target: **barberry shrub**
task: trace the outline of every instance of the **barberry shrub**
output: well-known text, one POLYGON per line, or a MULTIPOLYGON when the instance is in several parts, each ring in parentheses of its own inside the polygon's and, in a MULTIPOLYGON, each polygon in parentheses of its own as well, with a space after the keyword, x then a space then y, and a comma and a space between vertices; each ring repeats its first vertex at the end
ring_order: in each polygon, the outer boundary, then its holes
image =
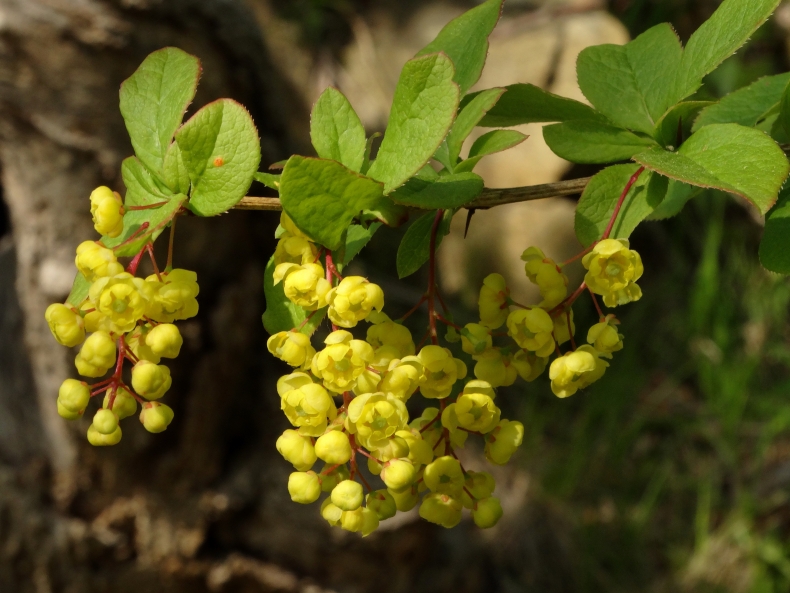
POLYGON ((239 204, 254 179, 279 192, 281 213, 276 250, 266 268, 264 326, 269 331, 268 351, 293 369, 276 382, 281 408, 290 426, 277 440, 276 448, 293 469, 286 486, 293 501, 304 505, 322 500, 319 513, 330 524, 366 536, 382 521, 419 506, 420 517, 447 528, 459 524, 465 507, 481 529, 495 525, 503 513, 491 473, 465 470, 456 452, 471 438, 480 438, 488 463, 506 465, 523 440, 524 425, 502 417, 496 389, 548 374, 554 395, 566 399, 601 378, 624 343, 616 316, 606 311, 640 299, 643 264, 628 238, 641 221, 671 217, 704 188, 716 188, 746 200, 767 217, 759 258, 767 269, 790 274, 789 191, 782 189, 790 168, 781 144, 790 143, 790 75, 767 77, 718 101, 697 100, 703 78, 746 42, 777 6, 779 0, 726 0, 683 48, 670 24, 657 25, 624 46, 590 46, 577 58, 578 81, 590 105, 554 95, 527 83, 469 93, 480 76, 504 0, 488 0, 448 24, 432 42, 404 65, 394 96, 389 122, 377 152, 348 100, 337 89, 327 88, 313 107, 310 132, 317 157, 293 156, 266 172, 259 172, 260 146, 255 126, 245 108, 225 98, 209 104, 181 123, 194 95, 201 67, 197 59, 173 47, 154 52, 121 87, 120 106, 136 154, 122 163, 125 197, 103 186, 88 197, 99 240, 82 242, 76 249, 77 278, 65 304, 52 304, 45 313, 55 339, 66 347, 81 347, 74 361, 78 374, 96 383, 65 379, 54 405, 65 419, 81 418, 94 395, 106 394, 86 434, 93 445, 114 445, 122 439, 119 421, 138 412, 145 430, 161 433, 173 419, 173 410, 159 401, 171 386, 170 372, 160 359, 177 357, 183 341, 175 322, 198 314, 198 286, 194 272, 173 267, 172 238, 177 216, 187 211, 200 216, 215 216, 239 204), (510 126, 542 122, 545 141, 556 154, 575 163, 609 165, 587 183, 576 210, 576 233, 583 249, 567 262, 554 262, 537 246, 523 246, 524 274, 541 292, 537 304, 515 302, 502 275, 487 275, 478 293, 479 322, 458 326, 438 289, 435 254, 454 214, 462 207, 475 208, 485 186, 473 170, 481 159, 527 140, 510 126), (398 320, 388 316, 383 289, 365 278, 342 273, 382 225, 399 226, 416 214, 397 251, 397 272, 402 279, 428 264, 428 287, 413 308, 398 320), (572 305, 582 296, 591 298, 600 318, 577 339, 572 305), (153 255, 152 243, 170 227, 168 260, 161 272, 153 255), (424 305, 429 322, 416 343, 407 319, 424 305), (587 272, 580 286, 571 288, 563 266, 579 259, 587 272), (464 142, 476 127, 495 128, 476 139, 461 158, 464 142), (150 257, 155 273, 143 279, 136 273, 143 257, 150 257), (410 401, 417 395, 430 401, 415 418, 410 401), (322 322, 332 327, 321 344, 311 338, 322 322), (460 342, 460 359, 446 345, 460 342), (131 364, 130 383, 124 380, 125 363, 131 364))

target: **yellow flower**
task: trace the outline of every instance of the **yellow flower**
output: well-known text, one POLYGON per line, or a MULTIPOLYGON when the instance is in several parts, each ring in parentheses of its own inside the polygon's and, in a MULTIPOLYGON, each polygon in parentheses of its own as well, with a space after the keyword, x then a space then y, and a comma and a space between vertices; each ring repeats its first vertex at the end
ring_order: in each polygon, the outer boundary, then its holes
POLYGON ((105 186, 101 186, 92 191, 90 198, 91 207, 90 208, 95 230, 102 235, 106 235, 113 238, 119 236, 123 229, 123 220, 124 210, 122 201, 120 195, 114 192, 109 188, 105 186))
POLYGON ((420 390, 423 396, 430 399, 442 399, 450 395, 453 386, 457 380, 465 378, 467 371, 466 365, 461 360, 453 358, 452 354, 448 349, 433 345, 429 345, 422 348, 418 357, 424 368, 420 390))
POLYGON ((430 522, 449 528, 455 527, 460 522, 462 514, 462 505, 459 500, 446 494, 433 493, 426 496, 423 500, 419 510, 419 516, 430 522))
POLYGON ((473 371, 476 378, 489 383, 495 387, 508 386, 514 383, 518 375, 517 368, 512 364, 510 355, 503 355, 499 348, 492 348, 475 357, 477 361, 473 371))
POLYGON ((507 319, 508 334, 521 348, 535 352, 539 356, 548 356, 555 350, 555 344, 553 336, 554 324, 551 317, 545 310, 537 308, 519 309, 510 313, 507 319))
POLYGON ((579 390, 588 386, 602 377, 609 364, 599 358, 599 354, 592 346, 582 345, 576 350, 554 360, 550 367, 549 376, 551 380, 551 387, 554 394, 561 398, 569 397, 579 390))
POLYGON ((402 491, 410 488, 417 477, 417 473, 413 463, 408 459, 393 459, 386 462, 381 471, 381 477, 388 489, 392 493, 402 491))
POLYGON ((92 334, 86 339, 82 346, 80 351, 75 360, 75 364, 80 375, 88 377, 99 377, 105 374, 116 361, 116 345, 114 341, 107 332, 100 331, 92 334))
POLYGON ((344 511, 353 511, 361 507, 364 500, 364 494, 362 485, 356 481, 350 480, 343 480, 335 486, 335 488, 331 491, 330 498, 333 504, 344 511))
POLYGON ((492 337, 488 328, 483 325, 475 323, 469 323, 464 326, 460 333, 461 339, 462 350, 473 357, 480 354, 486 350, 492 348, 492 337))
POLYGON ((399 354, 398 358, 414 355, 416 350, 411 333, 408 328, 401 324, 393 321, 384 313, 374 311, 369 315, 367 320, 373 324, 368 328, 366 336, 368 342, 375 348, 382 346, 390 346, 395 348, 399 354))
POLYGON ((642 294, 640 288, 636 283, 643 273, 643 266, 639 254, 635 251, 629 249, 629 242, 624 239, 605 239, 596 244, 592 251, 583 257, 582 262, 587 272, 585 279, 587 286, 595 293, 603 296, 604 303, 609 307, 625 304, 629 302, 639 300, 642 294))
POLYGON ((294 367, 309 368, 313 358, 315 351, 311 344, 309 337, 295 330, 290 331, 283 331, 273 335, 267 340, 267 347, 270 353, 281 360, 294 367))
POLYGON ((402 439, 406 444, 408 448, 408 459, 417 466, 421 465, 425 465, 431 462, 434 456, 431 446, 422 438, 422 434, 418 431, 410 428, 407 428, 396 432, 396 436, 402 439))
POLYGON ((381 521, 395 516, 397 510, 395 502, 391 494, 385 489, 369 492, 366 497, 366 508, 373 510, 381 521))
POLYGON ((314 244, 304 238, 285 233, 280 237, 273 256, 275 266, 285 263, 290 263, 299 265, 311 263, 315 263, 318 258, 318 251, 314 244))
POLYGON ((309 504, 316 501, 319 497, 321 492, 321 486, 318 476, 311 470, 306 472, 294 472, 290 474, 288 482, 288 490, 292 500, 301 504, 309 504))
POLYGON ((450 455, 437 458, 432 462, 426 466, 423 476, 425 484, 431 491, 454 496, 460 496, 464 485, 465 478, 459 461, 450 455))
POLYGON ((619 323, 612 315, 607 315, 604 321, 594 325, 588 330, 587 340, 590 345, 592 345, 599 354, 607 358, 611 358, 613 352, 619 351, 623 348, 622 335, 618 333, 615 325, 619 323))
POLYGON ((413 395, 424 379, 423 373, 424 369, 421 360, 416 356, 405 356, 404 358, 391 361, 387 371, 379 384, 378 389, 385 394, 390 394, 399 399, 405 402, 413 395))
POLYGON ((125 336, 126 344, 133 354, 140 360, 145 360, 157 364, 161 361, 161 356, 155 353, 147 343, 146 339, 153 327, 149 324, 139 325, 131 332, 125 336))
POLYGON ((509 311, 508 305, 509 291, 506 285, 505 279, 499 274, 494 273, 487 276, 484 280, 480 290, 478 301, 480 321, 481 324, 491 329, 497 329, 506 321, 509 311))
POLYGON ((472 517, 477 527, 483 529, 490 528, 496 525, 503 515, 503 511, 499 499, 494 497, 490 497, 479 500, 472 509, 472 517))
POLYGON ((163 365, 158 365, 145 360, 141 360, 136 363, 132 369, 132 387, 138 394, 148 400, 156 400, 161 398, 168 391, 172 384, 172 380, 169 368, 163 365))
POLYGON ((475 501, 490 497, 495 489, 495 481, 492 475, 487 472, 482 472, 466 471, 464 489, 461 495, 461 500, 464 507, 470 509, 474 507, 475 501))
POLYGON ((553 318, 554 328, 554 337, 558 346, 570 341, 571 333, 575 334, 575 327, 573 310, 572 309, 568 312, 564 312, 554 316, 553 318), (568 316, 570 314, 570 327, 569 329, 568 316))
POLYGON ((82 317, 71 307, 61 304, 50 304, 45 312, 45 318, 48 324, 52 334, 59 344, 69 347, 75 346, 83 342, 85 338, 85 329, 82 317))
POLYGON ((503 419, 499 423, 486 437, 485 454, 488 461, 497 465, 505 465, 523 441, 524 427, 520 422, 503 419))
POLYGON ((315 444, 315 454, 328 464, 334 465, 347 463, 350 459, 352 455, 352 450, 349 439, 347 434, 338 430, 331 430, 318 438, 315 444))
POLYGON ((279 378, 277 388, 281 398, 281 408, 292 425, 298 428, 298 432, 305 436, 320 436, 326 431, 329 421, 333 421, 337 415, 337 410, 331 397, 321 385, 312 382, 311 378, 305 373, 298 372, 279 378))
MULTIPOLYGON (((129 391, 121 387, 119 387, 116 391, 112 407, 112 411, 121 419, 134 415, 137 411, 137 402, 129 391)), ((110 395, 110 391, 108 391, 103 401, 103 407, 109 409, 110 395)))
POLYGON ((59 412, 61 408, 75 417, 70 419, 74 419, 82 415, 90 400, 90 390, 86 383, 72 379, 66 379, 59 388, 57 401, 59 412))
POLYGON ((486 433, 494 429, 500 420, 501 412, 494 403, 492 395, 493 391, 492 386, 484 381, 475 381, 468 384, 456 402, 447 407, 442 415, 442 424, 449 429, 455 429, 459 427, 474 432, 486 433))
POLYGON ((286 233, 292 236, 302 238, 312 242, 312 239, 305 234, 297 227, 289 216, 283 211, 280 216, 280 224, 286 233))
POLYGON ((404 403, 394 396, 381 393, 359 395, 354 398, 348 407, 345 425, 350 434, 356 435, 357 442, 369 450, 385 447, 388 443, 388 439, 398 431, 406 427, 409 419, 408 413, 404 403))
POLYGON ((548 357, 538 357, 532 352, 520 350, 510 359, 511 364, 516 370, 521 378, 529 382, 533 381, 542 374, 546 367, 548 362, 548 357))
POLYGON ((321 265, 314 263, 299 265, 288 263, 277 265, 274 272, 274 285, 282 281, 284 285, 285 296, 295 304, 307 310, 312 311, 322 308, 326 306, 326 296, 332 285, 324 278, 324 270, 321 265))
POLYGON ((92 284, 89 291, 89 299, 97 311, 104 316, 104 322, 108 323, 110 331, 117 333, 125 333, 131 331, 143 316, 148 306, 148 299, 143 292, 145 282, 141 279, 137 278, 126 272, 110 277, 101 277, 92 284))
POLYGON ((199 293, 196 272, 176 268, 167 273, 162 273, 159 277, 152 275, 145 279, 149 298, 149 306, 146 311, 146 315, 155 321, 167 323, 190 318, 196 315, 198 311, 198 304, 196 298, 199 293))
POLYGON ((146 344, 156 356, 167 358, 176 358, 179 354, 183 344, 183 340, 178 329, 175 325, 167 323, 161 323, 150 330, 145 336, 145 340, 146 344))
POLYGON ((148 402, 143 405, 139 418, 140 421, 148 432, 155 433, 163 432, 173 420, 174 414, 173 410, 167 405, 156 402, 148 402))
POLYGON ((325 341, 326 347, 312 358, 311 371, 316 377, 322 380, 325 387, 331 391, 338 393, 353 390, 357 381, 373 358, 374 354, 373 348, 366 342, 353 339, 352 334, 344 330, 338 330, 329 334, 325 341))
POLYGON ((97 278, 119 274, 123 271, 123 267, 117 260, 113 251, 101 246, 95 242, 91 241, 84 241, 77 247, 76 252, 75 264, 77 268, 89 282, 93 282, 97 278))
POLYGON ((550 309, 556 306, 566 298, 567 292, 568 279, 553 260, 549 258, 537 247, 531 247, 523 252, 521 258, 525 263, 525 272, 530 281, 538 286, 543 300, 538 306, 543 308, 550 309))
POLYGON ((384 305, 384 295, 380 287, 359 276, 347 276, 335 287, 330 289, 326 295, 326 301, 329 305, 328 316, 333 323, 341 327, 348 328, 354 327, 358 322, 364 320, 373 310, 380 311, 384 305))
MULTIPOLYGON (((438 450, 436 446, 443 434, 443 426, 441 422, 440 411, 436 408, 430 407, 425 409, 420 417, 414 419, 408 427, 419 432, 422 438, 430 447, 432 452, 438 450), (432 425, 431 428, 426 429, 426 425, 432 425)), ((467 439, 469 433, 461 430, 450 429, 450 443, 453 448, 463 448, 467 439)))
POLYGON ((108 435, 103 434, 98 431, 92 423, 89 427, 87 434, 87 438, 89 443, 94 446, 111 446, 117 444, 122 439, 122 432, 120 426, 117 427, 114 432, 108 435))
POLYGON ((317 454, 310 438, 302 435, 296 431, 288 428, 276 441, 276 449, 282 455, 284 459, 292 464, 297 471, 307 471, 311 469, 317 460, 317 454))

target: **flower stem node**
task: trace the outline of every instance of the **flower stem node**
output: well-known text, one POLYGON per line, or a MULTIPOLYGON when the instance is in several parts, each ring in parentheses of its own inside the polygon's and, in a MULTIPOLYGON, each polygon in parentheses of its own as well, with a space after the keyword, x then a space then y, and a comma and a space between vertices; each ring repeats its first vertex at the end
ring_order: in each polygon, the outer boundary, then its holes
POLYGON ((73 379, 66 379, 59 388, 57 401, 58 409, 58 413, 65 418, 70 419, 76 419, 82 415, 90 401, 90 389, 86 383, 73 379))
POLYGON ((582 263, 586 270, 585 282, 592 292, 603 296, 604 303, 608 307, 613 307, 641 299, 642 293, 636 282, 643 274, 643 267, 640 255, 636 251, 629 249, 629 242, 625 239, 604 239, 595 245, 592 251, 583 257, 582 263))
POLYGON ((391 493, 398 492, 411 487, 416 478, 416 469, 413 463, 406 458, 393 459, 385 463, 381 472, 381 478, 391 493))
POLYGON ((377 514, 379 520, 385 520, 394 516, 397 511, 395 500, 388 490, 382 489, 368 493, 366 499, 366 508, 370 509, 377 514))
POLYGON ((499 499, 494 497, 489 497, 478 501, 472 509, 472 518, 478 528, 485 529, 490 528, 496 525, 503 515, 503 511, 499 499))
POLYGON ((512 421, 504 419, 486 436, 485 454, 488 461, 497 465, 503 465, 507 463, 523 441, 524 429, 523 424, 517 421, 512 421))
POLYGON ((318 476, 311 470, 306 472, 294 472, 290 474, 287 487, 292 500, 301 504, 310 504, 314 502, 319 498, 321 491, 321 487, 318 476))
POLYGON ((73 347, 82 343, 85 339, 85 331, 84 322, 82 318, 76 310, 63 304, 56 303, 49 305, 45 312, 45 318, 52 334, 55 338, 57 342, 66 347, 73 347))
POLYGON ((430 522, 449 528, 455 527, 460 522, 462 513, 462 505, 459 500, 446 494, 432 493, 425 496, 420 506, 419 513, 420 517, 430 522))
POLYGON ((171 386, 172 380, 169 368, 163 365, 158 365, 148 361, 141 360, 132 367, 132 387, 139 395, 149 400, 157 400, 161 398, 171 386))
POLYGON ((116 361, 116 346, 115 342, 106 331, 97 331, 89 336, 83 344, 80 351, 75 360, 75 364, 79 374, 88 377, 102 377, 116 361))
POLYGON ((144 427, 148 432, 155 433, 163 432, 171 422, 174 416, 173 410, 167 405, 156 402, 147 402, 142 408, 139 418, 144 427))
POLYGON ((361 507, 364 499, 363 486, 359 483, 352 480, 342 480, 331 492, 331 500, 334 505, 345 511, 353 511, 361 507))
POLYGON ((346 328, 354 327, 358 322, 367 318, 373 310, 380 312, 384 305, 384 297, 382 289, 377 285, 360 276, 349 276, 342 279, 336 287, 330 289, 326 295, 326 301, 329 307, 328 316, 335 325, 346 328))
POLYGON ((424 368, 423 373, 423 378, 420 390, 423 396, 430 399, 442 399, 449 396, 456 381, 465 378, 467 373, 466 365, 460 360, 453 357, 450 350, 434 345, 429 345, 422 348, 418 356, 424 368))
MULTIPOLYGON (((132 416, 137 412, 137 402, 131 394, 126 389, 119 387, 116 392, 114 401, 111 409, 117 416, 119 420, 132 416)), ((110 396, 109 391, 103 401, 103 407, 109 409, 110 396)))
POLYGON ((591 345, 582 345, 576 350, 554 360, 550 367, 549 373, 552 391, 557 397, 564 398, 575 394, 579 389, 583 389, 601 378, 609 364, 601 359, 599 354, 591 345))
POLYGON ((94 446, 111 446, 119 443, 122 437, 122 432, 119 425, 111 434, 103 434, 97 430, 94 424, 91 424, 87 432, 87 438, 89 443, 94 446))
POLYGON ((114 192, 109 188, 105 186, 101 186, 92 191, 90 198, 90 208, 95 230, 101 235, 105 235, 112 238, 118 237, 123 230, 123 220, 124 210, 122 201, 120 195, 114 192))
POLYGON ((315 455, 327 463, 332 465, 337 464, 345 464, 351 459, 352 451, 348 435, 338 430, 332 430, 319 437, 315 444, 315 455))
POLYGON ((504 277, 499 274, 494 273, 487 276, 484 280, 480 290, 478 301, 480 323, 492 330, 501 327, 505 322, 508 316, 509 310, 508 304, 509 298, 509 292, 504 277))
POLYGON ((160 323, 151 329, 145 337, 145 343, 155 355, 164 358, 176 358, 179 354, 183 343, 183 339, 177 327, 170 323, 160 323))
POLYGON ((310 438, 300 434, 295 430, 289 429, 284 431, 282 435, 276 440, 276 448, 286 461, 290 462, 298 471, 306 471, 311 469, 315 463, 317 459, 316 451, 310 438))

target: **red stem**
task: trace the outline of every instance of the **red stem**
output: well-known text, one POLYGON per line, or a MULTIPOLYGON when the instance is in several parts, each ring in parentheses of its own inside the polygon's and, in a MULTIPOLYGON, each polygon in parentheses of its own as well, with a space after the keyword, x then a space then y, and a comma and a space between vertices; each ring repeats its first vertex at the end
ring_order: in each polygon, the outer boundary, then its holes
POLYGON ((558 305, 549 311, 549 314, 553 317, 555 317, 571 306, 587 287, 586 283, 582 282, 580 286, 568 297, 558 305))
POLYGON ((128 211, 135 211, 152 209, 157 208, 164 205, 169 202, 166 201, 159 202, 145 205, 137 206, 124 206, 124 209, 128 211))
POLYGON ((144 233, 149 227, 149 222, 145 222, 122 243, 114 247, 113 249, 116 249, 132 242, 137 239, 139 235, 144 233))
POLYGON ((174 239, 176 222, 178 213, 173 218, 171 222, 168 244, 168 250, 166 266, 165 270, 168 271, 172 270, 173 251, 174 245, 174 239))
POLYGON ((589 294, 591 295, 592 300, 599 315, 599 319, 602 320, 606 317, 605 316, 599 304, 596 296, 594 292, 588 287, 589 294))
POLYGON ((567 265, 581 258, 592 250, 599 241, 595 241, 589 246, 580 252, 569 259, 561 263, 560 267, 567 265))
POLYGON ((134 257, 130 263, 127 267, 126 271, 132 275, 136 275, 140 262, 146 250, 143 248, 138 254, 134 256, 134 257))
POLYGON ((435 313, 435 317, 440 321, 445 324, 454 328, 458 330, 464 329, 460 326, 450 321, 437 313, 435 313))
POLYGON ((631 188, 638 179, 645 168, 642 166, 631 176, 619 198, 609 222, 605 231, 602 237, 602 240, 609 238, 609 237, 621 208, 627 195, 631 188))
POLYGON ((342 282, 343 278, 338 271, 334 264, 332 256, 331 251, 327 250, 325 260, 326 258, 326 264, 327 270, 330 275, 327 279, 331 282, 331 276, 335 277, 342 282))
POLYGON ((415 312, 416 312, 423 303, 427 300, 428 296, 427 295, 423 295, 416 305, 398 320, 400 321, 404 321, 415 312))
POLYGON ((429 249, 429 273, 427 298, 428 302, 430 335, 433 344, 438 344, 438 334, 436 328, 436 317, 434 297, 435 296, 436 274, 436 258, 435 256, 438 228, 444 213, 443 209, 437 210, 431 231, 429 249))
POLYGON ((145 250, 149 255, 155 274, 160 282, 162 281, 157 263, 156 262, 153 251, 153 245, 150 241, 146 243, 145 250))

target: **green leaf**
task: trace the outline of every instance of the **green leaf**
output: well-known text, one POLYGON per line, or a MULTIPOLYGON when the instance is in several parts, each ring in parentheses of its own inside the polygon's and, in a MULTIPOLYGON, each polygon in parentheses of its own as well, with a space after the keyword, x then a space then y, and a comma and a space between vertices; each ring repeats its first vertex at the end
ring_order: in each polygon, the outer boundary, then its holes
POLYGON ((365 130, 358 116, 345 96, 337 89, 329 87, 319 97, 312 110, 310 132, 312 143, 319 157, 337 161, 356 172, 360 171, 364 160, 366 144, 365 130))
POLYGON ((762 239, 759 248, 759 257, 762 264, 768 270, 783 274, 790 274, 790 183, 782 189, 776 204, 767 215, 762 239))
POLYGON ((91 284, 80 271, 76 273, 72 288, 65 302, 75 307, 79 307, 84 302, 88 295, 91 284))
MULTIPOLYGON (((629 180, 639 168, 637 164, 623 164, 609 167, 594 175, 584 190, 577 206, 575 217, 575 231, 580 242, 586 247, 601 238, 610 220, 620 196, 629 180)), ((647 187, 652 175, 648 172, 644 172, 629 190, 611 232, 611 238, 627 239, 638 224, 652 212, 661 196, 654 196, 650 201, 647 187)))
POLYGON ((123 161, 121 170, 124 183, 127 189, 124 202, 127 207, 153 204, 167 201, 172 197, 172 193, 161 188, 157 183, 153 175, 141 162, 137 157, 128 157, 123 161))
POLYGON ((381 223, 374 223, 367 227, 360 225, 351 225, 348 229, 346 237, 346 242, 342 261, 340 264, 340 271, 351 262, 356 255, 365 247, 372 238, 376 231, 382 226, 381 223))
POLYGON ((376 158, 368 172, 368 176, 383 182, 385 193, 389 193, 414 175, 433 155, 447 134, 453 122, 459 103, 459 87, 453 82, 454 64, 443 54, 433 54, 411 60, 405 64, 396 89, 387 129, 376 158))
POLYGON ((779 112, 774 127, 776 131, 772 131, 772 137, 785 136, 782 139, 790 138, 790 84, 787 84, 781 96, 779 103, 779 112))
POLYGON ((665 176, 700 187, 720 189, 740 196, 751 201, 763 214, 772 206, 782 185, 790 170, 790 166, 783 152, 770 137, 760 131, 735 124, 713 124, 704 127, 690 137, 677 152, 670 152, 657 148, 635 155, 634 160, 665 176))
POLYGON ((382 195, 368 208, 363 211, 360 220, 364 222, 371 221, 378 221, 387 226, 392 227, 398 227, 406 223, 409 219, 409 210, 404 206, 395 203, 387 196, 382 195))
POLYGON ((332 250, 339 249, 343 240, 343 235, 353 219, 363 211, 374 206, 382 195, 382 184, 350 170, 336 161, 303 157, 294 154, 288 161, 283 171, 280 186, 280 198, 284 209, 288 215, 301 230, 317 242, 332 250))
POLYGON ((154 52, 147 57, 133 75, 122 83, 120 91, 120 110, 125 122, 136 155, 153 171, 158 173, 162 171, 166 153, 175 132, 181 123, 184 113, 194 97, 201 70, 199 59, 176 48, 168 47, 154 52))
POLYGON ((623 127, 648 134, 652 134, 656 123, 674 101, 669 97, 681 60, 683 50, 677 35, 669 24, 664 23, 651 28, 632 41, 622 46, 608 44, 589 47, 580 52, 577 62, 577 72, 579 85, 583 93, 596 109, 615 123, 623 127))
POLYGON ((704 191, 703 188, 693 186, 673 179, 669 179, 661 175, 653 174, 648 189, 649 193, 663 194, 663 198, 653 211, 647 218, 647 220, 663 220, 677 215, 690 200, 704 191))
POLYGON ((282 282, 275 286, 273 276, 275 266, 273 256, 267 264, 264 275, 264 292, 266 303, 266 309, 262 317, 264 328, 272 335, 282 331, 288 331, 295 328, 306 335, 310 336, 320 324, 326 314, 326 307, 315 312, 307 323, 303 323, 311 313, 291 302, 284 294, 284 286, 282 282))
POLYGON ((652 139, 641 137, 624 129, 593 121, 571 121, 543 127, 544 140, 555 154, 572 162, 584 164, 602 164, 625 160, 655 144, 652 139))
POLYGON ((171 197, 169 201, 162 206, 141 210, 129 210, 124 215, 124 230, 117 238, 102 237, 101 241, 104 246, 112 248, 116 256, 120 257, 136 255, 149 240, 154 241, 164 230, 174 217, 186 200, 186 196, 180 194, 171 197), (147 223, 148 225, 144 231, 140 228, 147 223))
POLYGON ((176 138, 193 187, 188 207, 199 216, 212 216, 227 211, 243 198, 250 186, 260 163, 260 143, 257 131, 250 115, 242 105, 230 99, 221 99, 204 106, 177 131, 176 138))
POLYGON ((699 89, 702 84, 703 77, 711 72, 745 43, 751 36, 769 17, 779 4, 780 0, 724 0, 711 17, 701 25, 688 41, 678 73, 674 96, 679 100, 689 96, 699 89))
MULTIPOLYGON (((433 211, 425 214, 413 222, 406 231, 402 239, 397 253, 396 264, 399 278, 407 277, 417 271, 430 257, 430 236, 437 212, 433 211)), ((438 248, 443 238, 449 231, 450 222, 452 218, 452 211, 446 211, 437 231, 436 248, 438 248)))
POLYGON ((702 111, 694 123, 693 132, 707 125, 721 123, 737 123, 744 126, 753 127, 778 105, 790 81, 790 72, 784 74, 764 77, 749 85, 731 93, 702 111))
POLYGON ((478 81, 485 63, 489 47, 488 38, 495 27, 500 17, 504 0, 489 0, 454 19, 443 28, 435 39, 418 53, 416 57, 442 52, 448 56, 455 66, 455 74, 454 79, 464 94, 478 81))
POLYGON ((457 162, 464 141, 485 115, 496 103, 505 91, 505 88, 494 88, 477 93, 473 99, 461 109, 446 140, 449 152, 449 160, 453 165, 457 162))
POLYGON ((272 189, 279 191, 281 176, 280 174, 273 174, 262 172, 256 172, 253 177, 255 181, 257 181, 272 189))
MULTIPOLYGON (((534 123, 560 122, 576 120, 595 121, 606 122, 605 118, 589 106, 578 101, 550 93, 532 84, 519 84, 506 86, 506 91, 495 105, 488 112, 478 124, 482 127, 509 127, 523 124, 534 123)), ((463 106, 477 95, 469 95, 464 99, 463 106)))
POLYGON ((475 141, 470 149, 468 157, 471 158, 484 156, 509 149, 519 144, 529 137, 515 130, 494 130, 481 136, 475 141))
POLYGON ((428 181, 415 177, 389 196, 395 201, 410 206, 427 209, 440 209, 457 208, 475 199, 481 192, 484 186, 483 179, 475 173, 468 173, 452 174, 440 177, 434 181, 428 181))
POLYGON ((692 126, 701 109, 702 110, 713 103, 706 101, 689 101, 679 103, 668 110, 658 123, 656 127, 656 132, 654 136, 660 145, 669 149, 669 147, 676 148, 692 134, 692 126), (681 135, 680 141, 678 141, 678 134, 679 130, 681 135))
POLYGON ((172 142, 166 153, 163 169, 164 179, 171 191, 187 195, 190 189, 190 181, 188 172, 184 164, 180 149, 176 142, 172 142))

